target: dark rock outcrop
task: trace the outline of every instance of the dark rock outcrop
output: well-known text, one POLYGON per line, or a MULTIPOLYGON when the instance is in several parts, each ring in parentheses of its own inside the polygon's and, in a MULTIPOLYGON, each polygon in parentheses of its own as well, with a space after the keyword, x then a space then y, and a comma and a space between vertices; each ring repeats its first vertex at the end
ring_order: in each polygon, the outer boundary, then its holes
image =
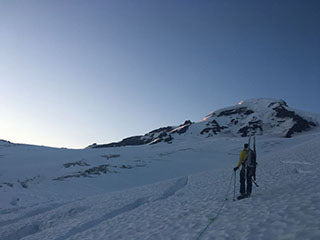
POLYGON ((106 155, 101 155, 101 157, 106 158, 108 160, 112 158, 116 158, 120 157, 120 154, 104 154, 106 155))
POLYGON ((173 130, 173 127, 169 126, 167 127, 165 127, 159 128, 150 132, 149 134, 160 133, 164 133, 169 132, 173 130))
POLYGON ((77 166, 90 166, 89 164, 83 161, 78 161, 76 162, 72 162, 63 164, 64 167, 67 168, 77 166))
POLYGON ((12 188, 13 186, 13 184, 8 182, 2 182, 4 183, 0 183, 0 188, 4 187, 2 186, 5 185, 12 188))
POLYGON ((270 108, 275 105, 278 105, 288 107, 287 103, 283 100, 279 100, 281 101, 276 101, 269 104, 268 107, 270 108))
POLYGON ((219 113, 218 117, 224 116, 228 116, 236 114, 240 114, 249 115, 253 113, 254 113, 254 112, 246 107, 239 107, 241 108, 236 108, 223 111, 219 113))
POLYGON ((217 133, 221 132, 222 129, 227 128, 223 126, 221 127, 216 120, 214 120, 210 122, 206 125, 212 127, 208 127, 202 130, 200 133, 202 136, 205 133, 212 133, 216 135, 217 133))
POLYGON ((301 132, 307 130, 311 128, 311 126, 316 126, 316 124, 314 122, 305 120, 305 119, 298 115, 293 111, 291 111, 287 110, 284 106, 280 105, 280 106, 273 108, 276 112, 276 117, 281 118, 290 118, 294 121, 294 125, 289 129, 285 136, 285 137, 289 138, 292 137, 293 134, 297 132, 301 132))
POLYGON ((257 129, 259 129, 262 134, 263 130, 263 124, 262 120, 253 120, 249 122, 247 126, 245 126, 238 130, 238 133, 241 134, 241 137, 245 137, 249 136, 249 133, 252 132, 257 132, 257 129))
POLYGON ((101 165, 94 167, 90 168, 84 171, 80 171, 73 174, 63 176, 52 179, 55 180, 64 180, 70 178, 88 177, 92 177, 94 175, 98 175, 110 173, 116 173, 116 171, 114 171, 110 170, 110 167, 115 167, 108 164, 103 164, 105 165, 101 165))
POLYGON ((115 142, 107 144, 103 144, 99 145, 97 144, 93 144, 88 147, 93 148, 103 148, 116 147, 131 146, 135 146, 147 144, 151 143, 152 144, 158 143, 163 141, 166 140, 166 142, 170 142, 170 138, 173 138, 169 135, 174 128, 170 126, 166 127, 164 127, 156 129, 144 135, 130 137, 126 138, 119 142, 115 142))
POLYGON ((28 188, 30 183, 33 182, 37 183, 37 182, 40 178, 39 174, 38 176, 32 177, 33 178, 28 178, 22 181, 18 180, 18 183, 24 188, 28 188))
POLYGON ((91 148, 102 148, 115 147, 130 146, 141 145, 146 144, 151 142, 151 140, 144 140, 142 137, 144 136, 135 136, 127 138, 126 138, 119 142, 115 142, 107 144, 97 145, 92 145, 91 148))
POLYGON ((179 135, 185 133, 188 129, 192 123, 190 120, 186 120, 185 122, 175 129, 169 132, 172 133, 178 133, 179 135))
POLYGON ((168 137, 164 139, 164 142, 171 143, 172 143, 173 138, 170 134, 168 137))

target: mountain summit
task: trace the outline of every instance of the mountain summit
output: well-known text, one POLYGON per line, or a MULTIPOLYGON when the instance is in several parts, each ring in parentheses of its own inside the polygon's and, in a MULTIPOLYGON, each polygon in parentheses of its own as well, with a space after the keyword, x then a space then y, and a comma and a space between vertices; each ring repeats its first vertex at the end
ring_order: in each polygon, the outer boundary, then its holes
POLYGON ((176 139, 192 135, 196 136, 211 137, 222 135, 226 136, 245 137, 251 132, 255 132, 260 135, 269 135, 290 138, 296 134, 310 129, 319 125, 319 116, 291 108, 285 101, 280 99, 259 98, 240 101, 238 104, 212 112, 200 121, 195 123, 188 120, 178 126, 171 126, 159 128, 141 136, 135 136, 126 138, 119 142, 99 145, 95 144, 88 146, 92 148, 115 147, 134 145, 155 144, 162 142, 172 143, 176 139))

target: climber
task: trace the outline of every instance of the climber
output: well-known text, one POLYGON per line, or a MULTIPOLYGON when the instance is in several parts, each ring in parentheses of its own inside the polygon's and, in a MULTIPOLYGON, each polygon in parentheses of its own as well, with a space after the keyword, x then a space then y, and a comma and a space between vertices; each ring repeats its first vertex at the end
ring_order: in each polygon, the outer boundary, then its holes
POLYGON ((249 144, 244 144, 244 149, 241 151, 239 161, 237 165, 234 169, 235 173, 239 168, 241 165, 240 177, 240 196, 238 196, 238 199, 242 199, 245 198, 250 197, 252 190, 252 178, 254 175, 256 163, 256 155, 254 151, 249 148, 249 144), (244 183, 247 182, 247 184, 244 183))

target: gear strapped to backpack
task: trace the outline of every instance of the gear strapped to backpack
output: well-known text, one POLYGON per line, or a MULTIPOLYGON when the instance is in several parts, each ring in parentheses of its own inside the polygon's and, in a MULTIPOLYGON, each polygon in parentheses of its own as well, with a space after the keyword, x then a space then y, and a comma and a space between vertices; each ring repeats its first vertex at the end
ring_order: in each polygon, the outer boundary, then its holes
POLYGON ((256 156, 255 152, 251 149, 250 148, 245 150, 247 156, 246 157, 243 162, 244 166, 247 167, 255 167, 256 165, 256 156))
POLYGON ((244 167, 249 170, 250 170, 251 173, 249 174, 254 178, 252 179, 256 180, 256 168, 257 164, 256 159, 256 146, 255 135, 253 135, 253 141, 254 139, 253 146, 254 150, 250 149, 251 135, 249 136, 248 149, 245 150, 247 155, 244 161, 243 162, 243 167, 244 167))

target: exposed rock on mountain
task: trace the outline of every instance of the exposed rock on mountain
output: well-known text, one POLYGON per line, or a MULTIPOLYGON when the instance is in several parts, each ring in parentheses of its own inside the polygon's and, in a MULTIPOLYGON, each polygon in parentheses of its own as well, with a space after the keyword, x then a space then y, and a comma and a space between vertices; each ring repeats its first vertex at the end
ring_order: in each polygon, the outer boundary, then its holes
POLYGON ((162 142, 173 143, 176 138, 187 137, 191 135, 210 137, 222 135, 226 135, 238 137, 247 137, 250 133, 254 132, 261 135, 272 135, 289 138, 300 132, 308 130, 318 125, 318 117, 314 115, 290 108, 285 101, 278 99, 272 99, 263 98, 259 99, 253 99, 242 101, 237 105, 221 109, 211 113, 199 122, 193 123, 189 120, 176 127, 172 126, 165 127, 154 130, 142 136, 135 136, 126 138, 119 142, 100 145, 94 144, 88 147, 95 148, 114 147, 149 144, 156 144, 162 142))
POLYGON ((301 132, 310 129, 312 125, 313 126, 315 127, 317 125, 314 122, 305 120, 304 118, 298 115, 293 111, 290 111, 282 105, 276 106, 278 107, 273 108, 276 112, 276 117, 286 119, 292 119, 294 123, 294 124, 288 131, 285 136, 289 138, 290 137, 295 133, 297 132, 301 132))
POLYGON ((204 129, 200 132, 200 134, 209 133, 210 136, 212 136, 212 134, 216 135, 224 129, 228 127, 223 126, 221 127, 216 120, 214 120, 212 121, 207 123, 206 125, 211 127, 208 127, 204 129))

